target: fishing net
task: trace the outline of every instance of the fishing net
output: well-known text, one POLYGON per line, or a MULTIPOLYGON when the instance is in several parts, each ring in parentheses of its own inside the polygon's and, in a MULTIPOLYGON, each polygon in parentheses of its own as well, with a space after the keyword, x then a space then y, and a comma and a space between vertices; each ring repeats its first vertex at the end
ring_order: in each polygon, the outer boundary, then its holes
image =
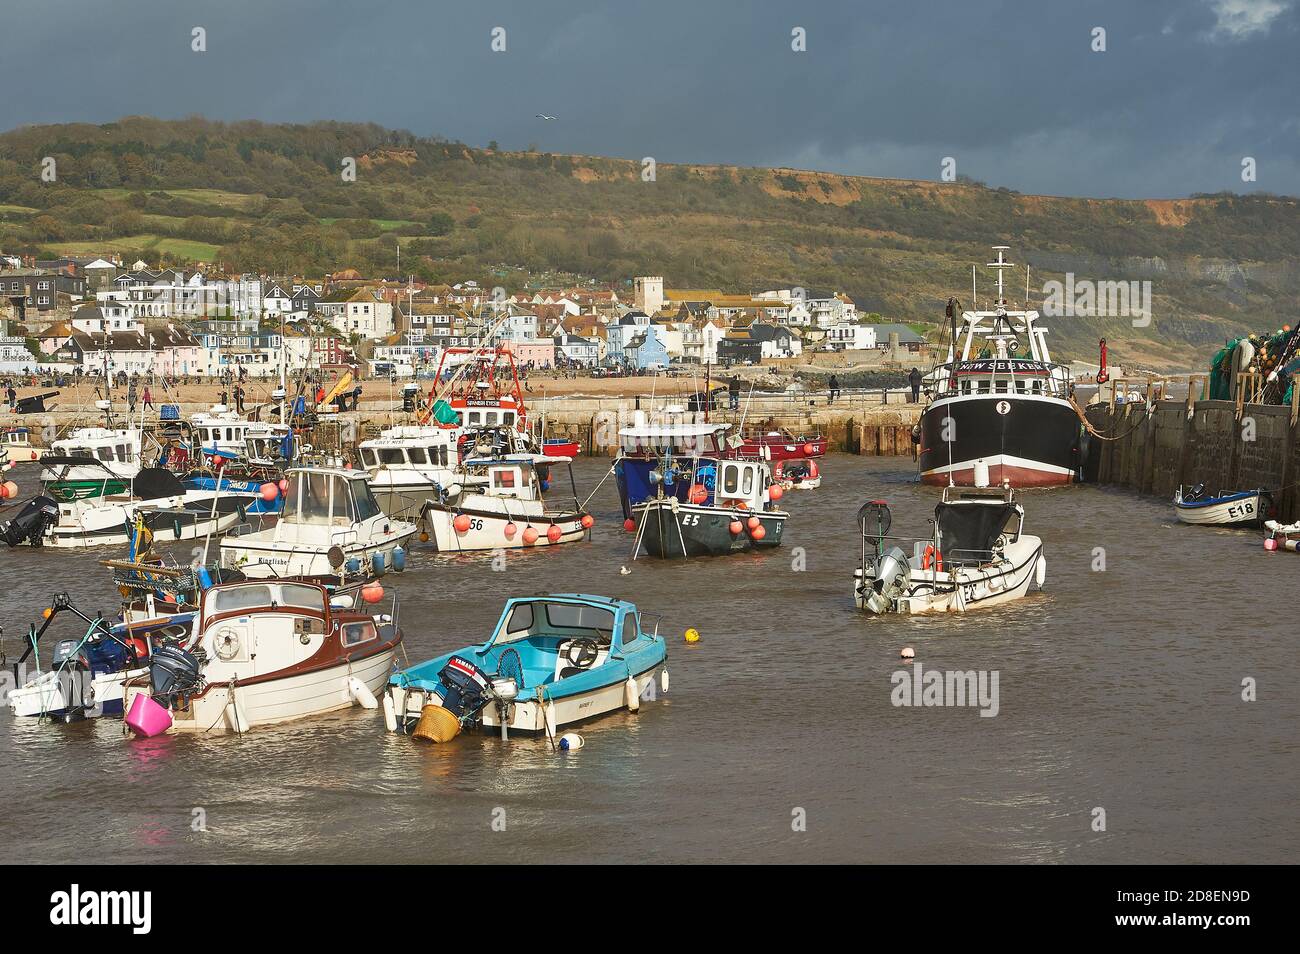
POLYGON ((1210 364, 1210 399, 1231 400, 1233 396, 1234 357, 1244 342, 1249 344, 1253 354, 1245 365, 1235 369, 1239 372, 1255 372, 1263 375, 1267 381, 1261 398, 1264 403, 1280 404, 1289 402, 1295 373, 1300 369, 1300 327, 1284 326, 1275 332, 1264 334, 1253 334, 1230 340, 1213 357, 1210 364), (1267 380, 1275 371, 1276 378, 1267 380))

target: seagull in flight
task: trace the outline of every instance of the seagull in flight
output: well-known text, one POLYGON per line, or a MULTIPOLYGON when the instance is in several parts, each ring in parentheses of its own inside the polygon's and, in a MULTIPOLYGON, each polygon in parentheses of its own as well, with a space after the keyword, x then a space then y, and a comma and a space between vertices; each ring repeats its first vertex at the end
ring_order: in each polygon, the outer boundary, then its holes
POLYGON ((545 121, 555 121, 557 117, 545 114, 539 113, 536 114, 536 118, 539 118, 545 121))

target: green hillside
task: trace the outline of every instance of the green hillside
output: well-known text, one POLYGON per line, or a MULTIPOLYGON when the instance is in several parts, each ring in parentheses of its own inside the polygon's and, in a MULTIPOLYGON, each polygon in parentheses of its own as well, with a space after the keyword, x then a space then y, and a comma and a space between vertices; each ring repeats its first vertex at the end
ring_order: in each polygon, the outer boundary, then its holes
POLYGON ((638 274, 663 274, 668 286, 741 291, 790 286, 845 291, 865 310, 899 321, 937 323, 948 295, 970 298, 970 264, 986 262, 990 244, 1009 244, 1013 261, 1032 265, 1031 299, 1064 272, 1099 281, 1150 279, 1154 289, 1153 323, 1136 329, 1128 319, 1059 318, 1049 323, 1059 357, 1090 357, 1104 334, 1117 360, 1164 367, 1200 365, 1225 336, 1294 323, 1300 283, 1300 216, 1293 197, 1223 195, 1174 200, 1098 200, 1029 196, 968 182, 948 183, 860 178, 802 171, 658 164, 654 181, 643 180, 641 162, 536 153, 502 153, 364 124, 292 125, 131 118, 110 124, 25 127, 0 135, 0 249, 10 253, 79 253, 116 250, 155 264, 213 260, 232 268, 314 275, 350 266, 368 274, 396 275, 399 243, 402 269, 432 280, 475 279, 513 289, 529 282, 579 276, 619 282, 638 274), (54 159, 55 183, 40 179, 45 157, 54 159), (355 160, 356 182, 342 177, 346 159, 355 160))

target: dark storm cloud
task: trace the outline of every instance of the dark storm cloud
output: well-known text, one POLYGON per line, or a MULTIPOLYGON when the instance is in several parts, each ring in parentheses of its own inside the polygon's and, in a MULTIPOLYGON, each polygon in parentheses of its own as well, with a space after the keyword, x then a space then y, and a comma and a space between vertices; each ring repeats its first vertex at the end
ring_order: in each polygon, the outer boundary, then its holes
POLYGON ((1300 128, 1293 105, 1299 72, 1293 50, 1300 32, 1296 0, 1101 0, 1085 3, 937 0, 906 3, 661 1, 657 2, 339 0, 47 0, 36 13, 11 14, 0 42, 0 125, 76 121, 103 122, 128 114, 298 121, 329 119, 368 121, 483 144, 675 161, 811 167, 861 175, 937 178, 944 156, 955 158, 958 173, 1023 191, 1065 194, 1171 196, 1228 189, 1300 193, 1300 128), (1239 172, 1245 155, 1258 160, 1258 183, 1242 183, 1239 172), (191 29, 206 28, 208 52, 191 52, 191 29), (505 27, 507 53, 490 51, 491 29, 505 27), (1091 30, 1105 27, 1107 52, 1093 53, 1091 30), (790 50, 795 26, 807 33, 807 53, 790 50))

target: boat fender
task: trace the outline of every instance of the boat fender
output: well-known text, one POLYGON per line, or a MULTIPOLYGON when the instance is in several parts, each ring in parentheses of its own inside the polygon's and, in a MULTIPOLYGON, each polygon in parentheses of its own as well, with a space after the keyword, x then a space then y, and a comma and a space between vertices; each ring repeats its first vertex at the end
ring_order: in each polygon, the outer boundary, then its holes
POLYGON ((624 685, 625 693, 625 705, 628 710, 632 712, 638 712, 640 704, 640 695, 635 677, 629 675, 624 685))
POLYGON ((669 690, 669 675, 668 670, 665 668, 661 670, 660 677, 660 685, 662 693, 667 693, 669 690))
POLYGON ((558 740, 558 748, 562 751, 566 751, 575 750, 583 747, 585 743, 584 738, 576 733, 567 733, 558 740))
POLYGON ((392 568, 397 572, 404 572, 406 565, 406 552, 402 547, 398 546, 392 550, 392 568))
POLYGON ((211 587, 213 582, 210 574, 205 566, 200 566, 197 570, 196 574, 201 590, 205 591, 211 587))
POLYGON ((352 675, 348 680, 348 691, 352 700, 367 710, 374 710, 379 706, 375 696, 361 679, 352 675))
POLYGON ((1036 565, 1035 576, 1037 586, 1041 589, 1044 585, 1046 573, 1046 561, 1044 556, 1040 555, 1036 565))
POLYGON ((345 567, 348 573, 353 574, 359 573, 361 565, 359 558, 354 557, 347 560, 345 567))
POLYGON ((372 554, 371 562, 373 571, 376 576, 382 576, 386 571, 386 560, 385 555, 382 551, 378 551, 372 554))
POLYGON ((385 726, 388 732, 397 732, 397 723, 395 707, 391 691, 384 693, 382 704, 385 726))

